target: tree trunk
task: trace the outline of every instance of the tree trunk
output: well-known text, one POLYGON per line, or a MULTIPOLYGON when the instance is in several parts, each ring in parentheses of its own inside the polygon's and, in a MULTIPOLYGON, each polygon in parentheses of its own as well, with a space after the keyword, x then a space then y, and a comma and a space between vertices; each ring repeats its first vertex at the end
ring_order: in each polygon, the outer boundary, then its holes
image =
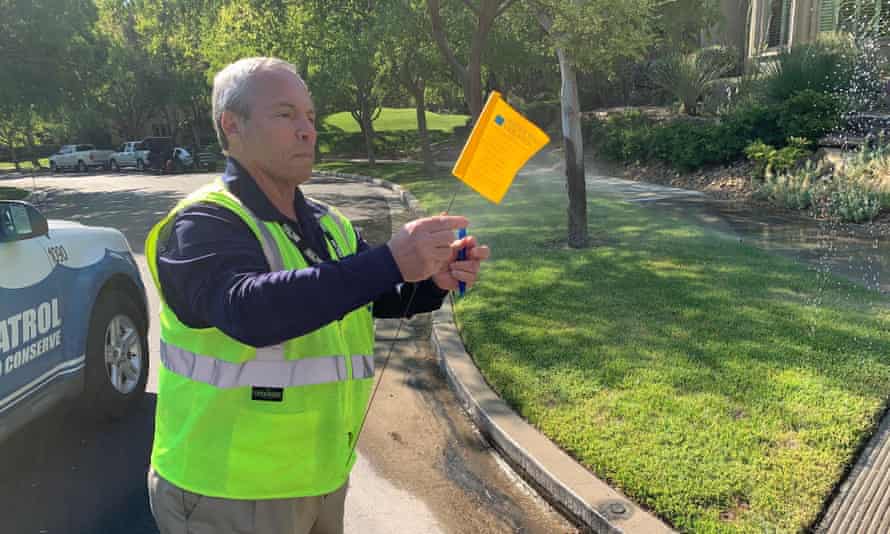
POLYGON ((373 125, 369 118, 365 118, 365 123, 362 128, 365 140, 366 146, 368 163, 371 165, 376 165, 373 143, 375 136, 373 129, 373 125))
POLYGON ((17 152, 14 143, 10 143, 9 146, 10 155, 15 167, 15 171, 19 171, 21 170, 19 161, 18 160, 17 152))
POLYGON ((568 245, 573 248, 584 248, 588 241, 585 173, 583 154, 583 143, 581 130, 579 97, 575 71, 565 51, 560 48, 557 53, 559 59, 561 78, 561 104, 562 126, 569 206, 568 207, 568 245))
POLYGON ((419 136, 421 144, 421 150, 424 172, 429 175, 434 174, 434 164, 425 114, 426 110, 425 101, 425 84, 423 80, 419 80, 418 84, 414 88, 414 95, 416 106, 416 112, 419 136))
POLYGON ((368 163, 372 165, 376 165, 373 143, 375 137, 375 133, 373 129, 373 118, 370 100, 363 92, 358 95, 359 102, 358 118, 353 115, 358 121, 365 140, 368 163))
POLYGON ((27 130, 25 138, 28 151, 31 157, 31 161, 32 165, 35 170, 40 168, 39 158, 36 153, 34 143, 33 129, 30 124, 27 130))
POLYGON ((486 41, 495 20, 512 2, 512 0, 483 0, 480 4, 476 13, 478 18, 476 27, 473 32, 470 53, 466 68, 460 63, 449 45, 441 19, 440 12, 439 0, 427 0, 428 11, 430 15, 433 38, 463 89, 465 98, 474 124, 481 113, 483 102, 481 72, 481 63, 486 41))

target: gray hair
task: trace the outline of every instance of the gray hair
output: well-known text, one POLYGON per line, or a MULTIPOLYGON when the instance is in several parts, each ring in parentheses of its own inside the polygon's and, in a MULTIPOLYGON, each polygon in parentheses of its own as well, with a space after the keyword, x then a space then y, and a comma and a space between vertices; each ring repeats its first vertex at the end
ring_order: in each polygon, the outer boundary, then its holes
POLYGON ((216 74, 214 78, 212 97, 212 114, 214 127, 221 147, 224 153, 228 148, 228 140, 221 126, 221 116, 224 111, 230 111, 248 120, 251 112, 247 96, 257 73, 273 70, 285 70, 293 73, 299 78, 302 85, 306 87, 305 83, 299 75, 294 65, 281 59, 270 57, 252 57, 242 59, 228 65, 216 74))

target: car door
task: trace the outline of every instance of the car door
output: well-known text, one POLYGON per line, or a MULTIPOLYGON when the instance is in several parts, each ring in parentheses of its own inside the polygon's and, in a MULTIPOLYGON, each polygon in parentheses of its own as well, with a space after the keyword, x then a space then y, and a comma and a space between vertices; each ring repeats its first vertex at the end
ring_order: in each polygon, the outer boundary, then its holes
POLYGON ((63 340, 63 305, 57 264, 63 257, 64 252, 54 248, 54 244, 47 236, 47 222, 34 207, 22 202, 0 201, 0 415, 49 385, 55 378, 78 370, 83 366, 82 362, 66 361, 63 340))
POLYGON ((135 164, 133 156, 133 143, 128 142, 123 146, 118 163, 121 166, 132 166, 135 164))
POLYGON ((73 147, 67 146, 63 146, 60 150, 58 157, 56 158, 57 166, 62 167, 68 167, 71 165, 70 158, 71 160, 70 154, 73 147))

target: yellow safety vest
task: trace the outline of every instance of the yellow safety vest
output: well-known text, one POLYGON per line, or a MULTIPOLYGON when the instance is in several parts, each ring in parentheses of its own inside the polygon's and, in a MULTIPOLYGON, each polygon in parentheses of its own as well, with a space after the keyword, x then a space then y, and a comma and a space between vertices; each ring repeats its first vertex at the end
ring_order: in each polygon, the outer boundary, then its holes
MULTIPOLYGON (((202 495, 235 499, 270 499, 320 495, 334 491, 345 483, 356 457, 350 454, 369 398, 374 374, 374 326, 370 306, 363 306, 318 329, 275 346, 257 348, 241 343, 215 328, 191 328, 182 323, 164 301, 157 272, 158 247, 165 244, 177 212, 198 202, 219 204, 240 216, 258 238, 272 271, 306 268, 309 264, 278 223, 259 220, 225 186, 220 179, 189 195, 152 229, 146 241, 146 258, 161 298, 161 349, 155 433, 151 462, 154 469, 173 484, 202 495)), ((331 207, 319 222, 336 243, 327 243, 331 257, 354 254, 358 246, 351 222, 331 207)), ((312 306, 313 302, 293 302, 294 306, 312 306)))

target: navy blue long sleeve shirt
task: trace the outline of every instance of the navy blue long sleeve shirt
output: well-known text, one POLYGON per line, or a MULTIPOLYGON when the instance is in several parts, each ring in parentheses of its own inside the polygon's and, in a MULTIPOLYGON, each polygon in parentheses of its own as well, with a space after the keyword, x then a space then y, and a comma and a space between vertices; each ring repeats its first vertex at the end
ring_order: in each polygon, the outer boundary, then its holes
POLYGON ((272 345, 313 331, 368 303, 373 303, 374 317, 401 317, 438 309, 446 293, 429 280, 415 284, 405 283, 388 247, 384 245, 372 247, 357 234, 358 253, 332 262, 319 220, 325 208, 305 197, 297 187, 294 207, 299 221, 290 221, 274 207, 243 167, 230 157, 223 178, 230 190, 260 219, 290 225, 322 259, 322 263, 303 269, 272 272, 256 237, 239 216, 223 207, 209 203, 199 203, 184 209, 175 217, 173 229, 158 254, 158 274, 166 302, 181 321, 191 328, 215 327, 241 342, 258 347, 272 345), (410 310, 405 309, 412 290, 416 291, 410 310))

